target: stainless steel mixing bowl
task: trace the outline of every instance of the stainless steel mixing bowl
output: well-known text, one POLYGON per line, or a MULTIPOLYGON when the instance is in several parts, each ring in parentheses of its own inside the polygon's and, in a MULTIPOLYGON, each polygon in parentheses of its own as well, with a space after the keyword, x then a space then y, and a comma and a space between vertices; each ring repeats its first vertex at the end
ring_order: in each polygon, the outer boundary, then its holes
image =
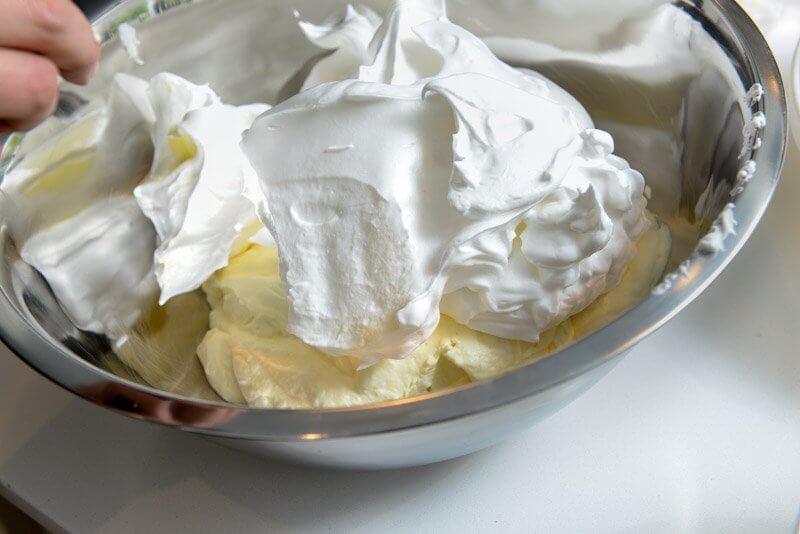
MULTIPOLYGON (((575 60, 554 58, 530 63, 575 94, 599 122, 618 137, 618 150, 651 178, 662 172, 663 146, 643 147, 621 129, 614 114, 642 117, 673 129, 680 179, 654 185, 652 208, 665 218, 687 213, 709 228, 725 204, 734 201, 738 232, 726 239, 724 252, 692 254, 694 242, 675 247, 671 267, 678 270, 644 302, 606 327, 558 353, 504 375, 442 393, 378 405, 332 410, 263 410, 184 399, 116 376, 101 368, 102 355, 109 351, 106 341, 79 331, 67 319, 40 276, 20 261, 7 234, 2 234, 3 261, 0 270, 0 336, 23 360, 56 383, 94 403, 132 417, 169 425, 256 453, 309 464, 351 468, 392 468, 429 463, 464 455, 493 444, 559 410, 601 378, 628 351, 702 293, 742 247, 766 209, 780 173, 786 140, 786 107, 781 79, 767 44, 750 19, 733 0, 677 0, 670 5, 694 20, 699 35, 688 48, 702 68, 664 89, 621 78, 609 85, 608 78, 575 60), (767 126, 763 130, 748 128, 755 113, 764 113, 767 126), (745 163, 752 159, 757 170, 749 176, 745 163), (757 83, 763 88, 763 99, 756 90, 745 93, 757 83)), ((197 82, 208 82, 230 103, 270 101, 302 61, 320 53, 305 42, 295 26, 292 7, 315 19, 342 8, 344 1, 197 0, 193 2, 114 1, 95 21, 96 28, 106 39, 102 71, 89 89, 66 88, 75 105, 104 92, 114 71, 129 71, 144 77, 168 69, 197 82), (113 37, 115 26, 123 18, 143 22, 139 27, 145 66, 133 66, 113 37)), ((504 21, 511 21, 516 38, 535 31, 540 39, 558 38, 558 32, 540 32, 519 13, 530 13, 535 0, 453 1, 449 10, 456 21, 482 36, 501 34, 504 21)), ((14 138, 6 145, 0 172, 18 158, 14 138)), ((576 8, 591 3, 577 1, 570 18, 595 17, 576 8)), ((620 36, 601 35, 603 20, 595 20, 599 38, 614 39, 620 36)), ((642 0, 650 9, 659 1, 642 0)))

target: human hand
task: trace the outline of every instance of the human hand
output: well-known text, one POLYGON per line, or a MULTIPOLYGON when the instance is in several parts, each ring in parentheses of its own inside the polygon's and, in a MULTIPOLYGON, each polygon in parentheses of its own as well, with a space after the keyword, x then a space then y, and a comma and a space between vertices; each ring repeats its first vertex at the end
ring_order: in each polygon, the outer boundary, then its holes
POLYGON ((71 82, 79 84, 87 83, 96 69, 100 55, 99 46, 95 40, 91 26, 77 6, 70 0, 0 0, 0 134, 13 130, 20 131, 32 128, 53 113, 57 104, 59 89, 59 75, 71 82))

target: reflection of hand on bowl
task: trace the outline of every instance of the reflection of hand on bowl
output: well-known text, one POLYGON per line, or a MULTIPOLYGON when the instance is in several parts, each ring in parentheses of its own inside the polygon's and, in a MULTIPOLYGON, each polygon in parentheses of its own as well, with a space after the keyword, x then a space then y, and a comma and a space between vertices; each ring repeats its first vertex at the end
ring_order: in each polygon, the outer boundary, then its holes
POLYGON ((121 412, 146 420, 157 420, 169 425, 188 425, 199 428, 213 428, 224 424, 235 418, 236 413, 228 409, 215 407, 211 405, 189 404, 167 399, 160 399, 154 395, 139 391, 114 383, 106 383, 76 388, 76 393, 86 398, 92 399, 106 407, 121 412))
MULTIPOLYGON (((548 415, 578 395, 602 375, 619 356, 685 306, 720 272, 751 232, 766 205, 775 183, 785 137, 781 116, 781 89, 770 54, 750 22, 732 2, 720 0, 679 11, 696 35, 687 51, 698 56, 682 66, 674 84, 669 83, 668 63, 637 79, 631 68, 652 67, 649 56, 632 58, 608 53, 598 65, 577 47, 571 58, 514 57, 516 65, 537 67, 586 101, 589 112, 614 133, 623 156, 637 160, 654 190, 653 208, 665 218, 680 211, 707 228, 728 201, 740 167, 741 132, 754 110, 743 103, 745 89, 760 81, 766 90, 763 103, 755 105, 769 117, 761 148, 752 155, 759 172, 737 200, 738 235, 729 237, 720 255, 696 257, 671 283, 618 321, 555 355, 496 378, 425 396, 359 408, 291 411, 250 409, 176 398, 168 394, 153 395, 135 384, 97 370, 97 355, 88 350, 78 355, 66 351, 61 324, 31 319, 33 304, 11 272, 0 278, 9 299, 0 299, 0 333, 25 360, 61 384, 99 404, 140 417, 221 437, 234 445, 310 462, 344 466, 402 466, 439 460, 474 451, 548 415), (720 21, 713 38, 725 41, 720 48, 696 21, 720 21), (608 63, 624 83, 597 75, 608 63), (676 127, 660 137, 649 135, 659 124, 676 127), (679 182, 670 180, 665 168, 682 173, 679 182), (198 408, 173 410, 173 404, 198 408), (651 146, 642 145, 645 139, 655 139, 651 146)), ((268 88, 277 90, 293 72, 281 61, 289 43, 308 57, 316 53, 297 40, 288 8, 274 10, 275 31, 266 31, 258 18, 266 6, 261 0, 237 0, 233 2, 207 1, 171 12, 140 28, 145 58, 149 47, 160 52, 145 65, 133 67, 115 43, 109 43, 98 81, 85 96, 104 94, 112 72, 131 68, 144 78, 164 69, 223 89, 231 102, 257 101, 251 91, 266 87, 259 75, 269 79, 268 88), (236 38, 222 43, 190 30, 218 18, 223 13, 229 17, 224 28, 237 28, 236 38), (261 54, 245 74, 235 67, 256 50, 261 54), (187 58, 187 41, 195 56, 187 58)), ((480 20, 483 34, 495 32, 515 16, 493 5, 480 20)), ((674 266, 688 257, 697 240, 688 239, 685 249, 676 251, 674 266)), ((131 5, 125 2, 99 23, 100 30, 112 27, 113 16, 131 5)), ((299 9, 314 12, 317 2, 297 0, 299 9)), ((525 34, 526 25, 513 25, 515 38, 525 34)), ((56 310, 38 310, 36 317, 55 315, 56 310)))

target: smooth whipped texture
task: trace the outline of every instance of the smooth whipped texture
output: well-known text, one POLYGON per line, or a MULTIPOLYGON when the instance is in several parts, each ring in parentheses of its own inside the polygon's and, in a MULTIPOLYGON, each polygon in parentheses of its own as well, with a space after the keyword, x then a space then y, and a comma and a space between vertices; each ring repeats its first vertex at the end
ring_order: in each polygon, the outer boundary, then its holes
POLYGON ((172 74, 159 74, 149 82, 122 73, 115 78, 107 103, 91 109, 28 155, 7 175, 3 185, 4 199, 17 214, 9 224, 22 258, 45 276, 69 317, 78 327, 123 342, 127 334, 157 298, 163 304, 176 295, 194 291, 216 270, 224 266, 239 237, 251 235, 261 229, 254 207, 244 196, 244 180, 252 170, 237 143, 256 115, 269 107, 262 105, 236 107, 224 105, 208 87, 195 85, 172 74))
POLYGON ((121 74, 114 82, 106 105, 87 110, 79 119, 56 133, 20 162, 6 177, 2 185, 4 208, 15 215, 8 218, 9 228, 23 259, 44 275, 70 319, 81 329, 121 339, 156 296, 158 288, 152 269, 152 254, 156 240, 155 232, 132 197, 132 191, 145 175, 152 155, 148 126, 153 120, 152 109, 148 104, 145 82, 121 74))
POLYGON ((159 245, 154 255, 157 278, 161 289, 160 304, 166 303, 170 298, 197 289, 214 271, 226 265, 234 243, 241 233, 258 223, 252 203, 244 196, 245 183, 253 180, 253 171, 239 147, 242 132, 251 125, 256 116, 269 108, 265 105, 235 107, 222 104, 209 87, 197 86, 174 75, 159 75, 151 81, 150 88, 156 119, 153 129, 154 159, 150 174, 133 192, 145 215, 151 220, 157 232, 159 245))
MULTIPOLYGON (((580 104, 538 75, 512 69, 497 59, 480 39, 447 21, 441 2, 399 1, 368 46, 374 61, 358 68, 359 80, 336 81, 313 87, 262 115, 244 137, 243 149, 255 168, 264 198, 261 217, 276 239, 289 306, 287 329, 306 343, 332 355, 356 356, 366 363, 383 358, 403 358, 432 335, 443 312, 465 326, 503 338, 536 342, 541 332, 575 314, 617 283, 647 225, 643 177, 613 154, 613 138, 595 128, 580 104)), ((323 59, 317 67, 336 79, 333 67, 358 58, 366 44, 352 41, 373 18, 349 9, 341 24, 305 31, 348 46, 350 53, 323 59)), ((340 78, 350 76, 355 66, 345 65, 340 78)))
POLYGON ((329 53, 311 68, 301 93, 277 105, 227 106, 210 88, 164 72, 148 80, 117 74, 107 100, 82 110, 79 119, 66 123, 55 118, 28 135, 22 158, 2 183, 3 201, 17 211, 9 227, 23 259, 44 275, 66 312, 79 328, 110 337, 120 358, 143 382, 181 394, 263 407, 296 408, 346 406, 399 399, 490 377, 549 354, 619 315, 647 295, 665 268, 671 247, 669 232, 647 212, 644 178, 614 153, 614 138, 597 128, 578 100, 538 73, 507 66, 477 37, 449 21, 441 0, 399 0, 385 18, 365 7, 349 6, 343 15, 319 24, 298 22, 308 40, 329 53))

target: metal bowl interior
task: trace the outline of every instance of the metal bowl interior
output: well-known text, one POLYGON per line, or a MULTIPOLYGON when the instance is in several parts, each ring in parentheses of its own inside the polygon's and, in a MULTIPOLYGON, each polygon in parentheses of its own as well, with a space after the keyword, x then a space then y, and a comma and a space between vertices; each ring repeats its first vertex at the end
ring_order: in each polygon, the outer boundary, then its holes
MULTIPOLYGON (((715 279, 750 236, 768 204, 780 173, 786 141, 786 107, 781 79, 771 53, 754 24, 733 0, 685 0, 667 3, 654 0, 626 1, 641 10, 672 9, 692 22, 693 33, 688 53, 697 68, 666 83, 646 83, 621 73, 618 78, 607 77, 593 65, 570 58, 506 57, 513 65, 535 67, 574 94, 586 106, 600 127, 610 130, 618 142, 618 152, 644 173, 653 191, 652 208, 667 221, 681 214, 698 219, 704 229, 711 228, 723 207, 733 201, 738 228, 718 254, 694 254, 698 235, 674 248, 671 268, 680 270, 641 304, 600 330, 556 354, 496 378, 436 394, 383 404, 332 410, 260 410, 183 398, 130 381, 100 368, 101 356, 110 350, 106 340, 81 332, 66 318, 41 276, 21 262, 7 233, 1 234, 3 261, 0 267, 0 337, 24 360, 51 380, 91 401, 132 416, 214 436, 270 441, 315 440, 371 435, 438 424, 480 414, 568 384, 612 361, 679 312, 715 279), (664 130, 658 145, 645 146, 632 127, 664 130), (757 112, 766 115, 767 127, 745 140, 742 134, 757 112), (754 162, 757 172, 745 181, 740 170, 748 160, 754 162), (664 150, 671 150, 674 178, 664 171, 664 150), (757 83, 763 88, 763 97, 750 99, 746 92, 757 83)), ((105 40, 102 68, 90 88, 66 88, 86 101, 104 93, 113 73, 123 71, 146 77, 168 69, 197 83, 209 83, 228 103, 270 102, 303 61, 319 53, 297 30, 292 9, 315 21, 342 8, 344 1, 197 0, 193 2, 146 2, 133 0, 117 2, 96 20, 96 27, 105 40), (146 65, 132 65, 113 34, 121 20, 136 20, 146 65)), ((537 1, 476 2, 450 1, 452 19, 483 37, 506 36, 552 39, 560 47, 560 34, 532 23, 537 1)), ((576 1, 569 20, 583 19, 602 37, 604 20, 594 20, 596 9, 579 10, 592 3, 576 1)), ((0 160, 0 173, 24 155, 13 137, 0 160)), ((388 1, 365 2, 384 10, 388 1)))

